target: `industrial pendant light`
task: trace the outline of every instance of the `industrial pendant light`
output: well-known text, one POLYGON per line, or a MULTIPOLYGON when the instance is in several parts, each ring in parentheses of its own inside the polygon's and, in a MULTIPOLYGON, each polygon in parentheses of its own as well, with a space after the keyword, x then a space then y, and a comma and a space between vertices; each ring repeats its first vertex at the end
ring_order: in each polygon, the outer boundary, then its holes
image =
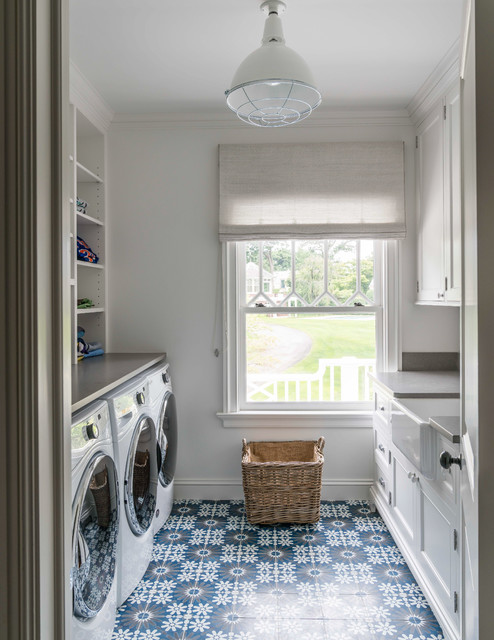
POLYGON ((306 63, 296 52, 286 46, 280 16, 285 9, 285 3, 280 0, 265 0, 259 7, 267 14, 261 46, 248 56, 240 65, 232 81, 232 88, 225 92, 228 106, 245 122, 261 127, 277 127, 293 124, 309 116, 321 102, 321 94, 316 88, 311 72, 306 63))

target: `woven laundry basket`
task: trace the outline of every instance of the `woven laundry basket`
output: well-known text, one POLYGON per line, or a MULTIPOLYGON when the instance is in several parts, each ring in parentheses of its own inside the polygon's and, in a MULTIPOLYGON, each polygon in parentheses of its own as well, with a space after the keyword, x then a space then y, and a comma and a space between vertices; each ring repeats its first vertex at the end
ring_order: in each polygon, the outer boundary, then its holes
POLYGON ((134 460, 133 477, 133 489, 134 501, 142 500, 145 496, 148 490, 150 481, 150 461, 149 450, 144 451, 136 451, 134 460))
POLYGON ((323 451, 325 441, 322 437, 316 441, 248 442, 243 438, 242 459, 242 476, 247 520, 252 524, 301 523, 316 523, 320 517, 320 504, 322 473, 324 460, 323 451))
POLYGON ((93 476, 89 486, 93 496, 96 508, 98 525, 101 527, 106 528, 109 526, 111 518, 111 504, 108 477, 108 471, 106 465, 103 470, 93 476))

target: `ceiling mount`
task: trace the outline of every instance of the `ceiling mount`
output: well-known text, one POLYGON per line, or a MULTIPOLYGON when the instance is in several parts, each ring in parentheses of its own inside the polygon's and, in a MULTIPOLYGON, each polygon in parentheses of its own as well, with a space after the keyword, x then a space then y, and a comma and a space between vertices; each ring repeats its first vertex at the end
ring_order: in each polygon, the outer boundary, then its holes
POLYGON ((250 124, 265 127, 278 127, 293 124, 309 116, 321 102, 321 94, 316 88, 312 74, 306 62, 294 51, 286 46, 280 16, 287 6, 280 0, 266 0, 260 4, 260 10, 267 14, 261 46, 248 56, 240 65, 232 81, 232 88, 225 92, 229 108, 233 110, 241 120, 250 124))
POLYGON ((285 12, 286 8, 286 4, 281 0, 266 0, 260 3, 260 7, 261 11, 262 11, 268 15, 272 13, 277 13, 275 14, 280 15, 285 12))

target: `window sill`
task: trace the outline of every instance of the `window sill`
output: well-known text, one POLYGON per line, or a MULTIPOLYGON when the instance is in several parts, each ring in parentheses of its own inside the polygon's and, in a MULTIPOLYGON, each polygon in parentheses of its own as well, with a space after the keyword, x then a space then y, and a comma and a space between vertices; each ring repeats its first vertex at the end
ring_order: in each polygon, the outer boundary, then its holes
POLYGON ((216 414, 223 424, 223 428, 259 428, 263 427, 272 428, 372 428, 372 411, 275 411, 265 412, 259 411, 228 413, 220 412, 216 414))

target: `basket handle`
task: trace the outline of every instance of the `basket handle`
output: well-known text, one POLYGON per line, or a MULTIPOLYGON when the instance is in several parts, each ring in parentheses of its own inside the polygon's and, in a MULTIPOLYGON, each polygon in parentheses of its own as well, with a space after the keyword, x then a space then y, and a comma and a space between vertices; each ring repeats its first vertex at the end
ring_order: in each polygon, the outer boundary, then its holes
POLYGON ((242 457, 246 455, 247 451, 247 442, 245 438, 243 438, 242 441, 242 457))
POLYGON ((317 443, 318 450, 322 453, 325 445, 325 438, 321 436, 318 440, 317 443))

